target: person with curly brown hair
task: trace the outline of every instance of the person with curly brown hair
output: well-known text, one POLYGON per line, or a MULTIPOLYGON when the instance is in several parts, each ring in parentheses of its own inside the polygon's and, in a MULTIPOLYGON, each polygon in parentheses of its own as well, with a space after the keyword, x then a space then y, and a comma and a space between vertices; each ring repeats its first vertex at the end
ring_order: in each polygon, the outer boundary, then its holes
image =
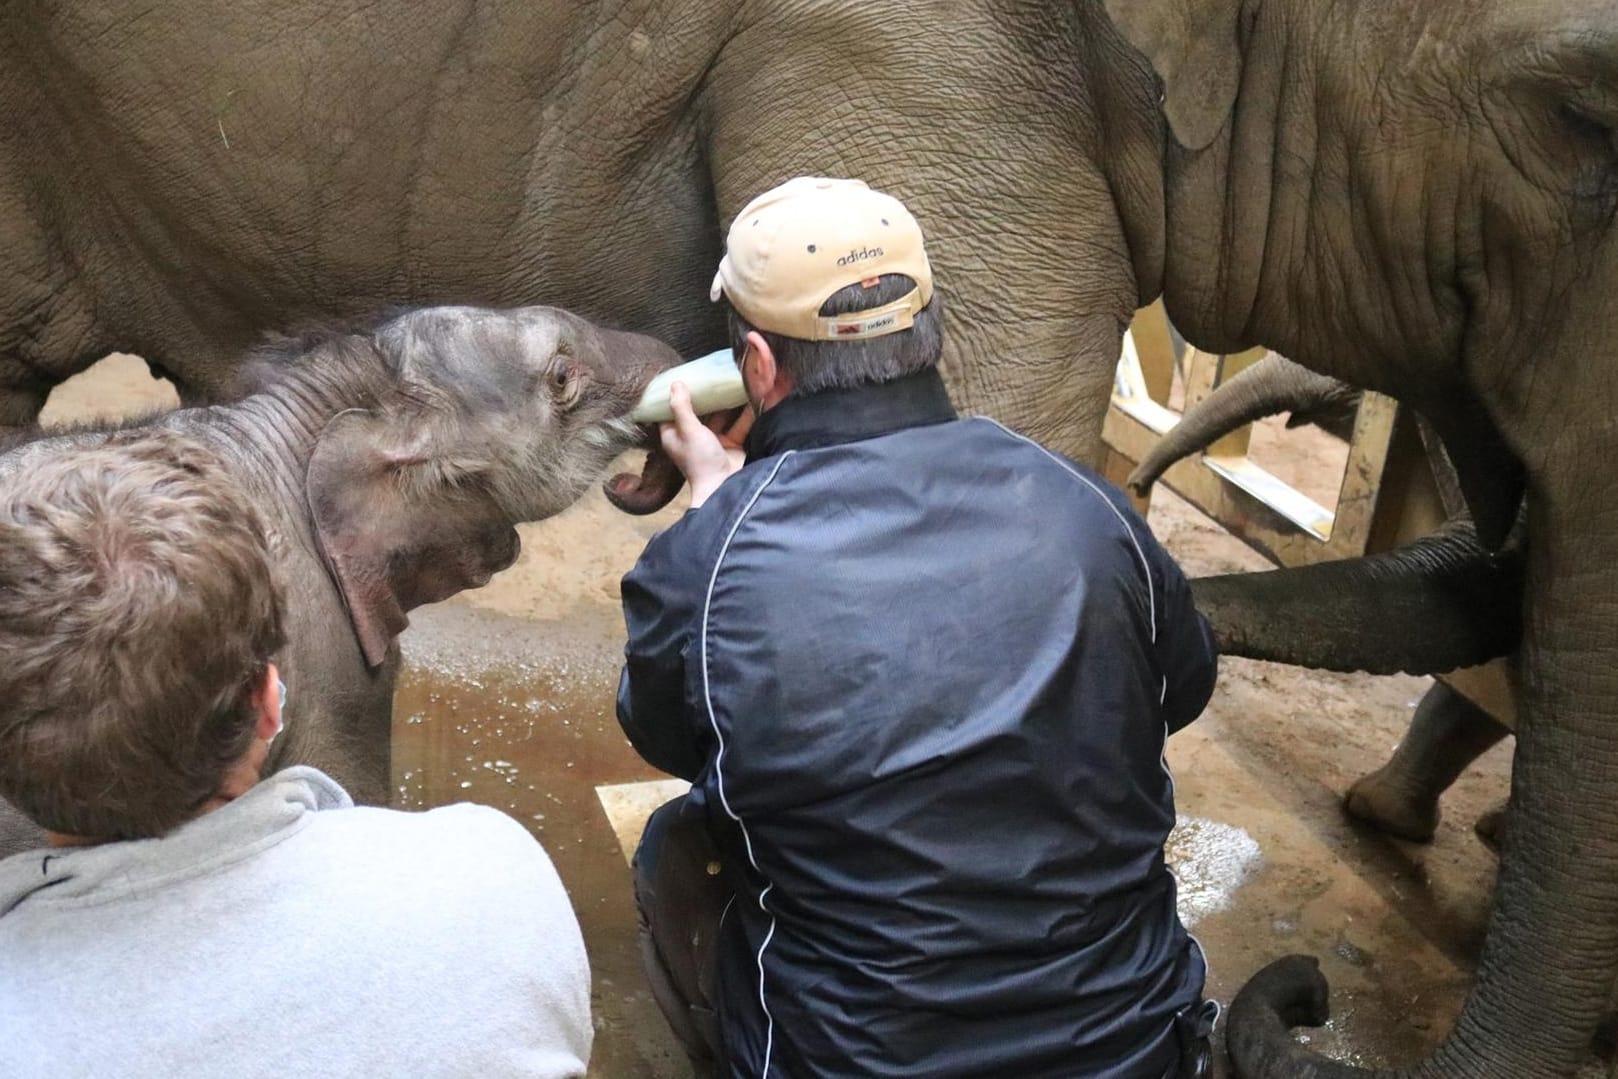
POLYGON ((579 927, 550 859, 521 826, 491 808, 459 804, 419 814, 357 807, 332 779, 303 765, 260 779, 286 696, 273 657, 285 644, 283 604, 265 531, 249 498, 204 445, 171 432, 140 431, 40 464, 0 484, 0 792, 49 834, 48 847, 0 860, 0 1076, 182 1076, 387 1075, 582 1076, 590 1053, 589 975, 579 927))

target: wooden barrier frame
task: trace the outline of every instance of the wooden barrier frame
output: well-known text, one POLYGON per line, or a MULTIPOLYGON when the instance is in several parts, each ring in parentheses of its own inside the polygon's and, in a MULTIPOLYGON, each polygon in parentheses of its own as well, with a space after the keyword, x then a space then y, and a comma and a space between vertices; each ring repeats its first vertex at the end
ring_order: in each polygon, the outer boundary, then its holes
MULTIPOLYGON (((1220 439, 1203 453, 1178 461, 1159 481, 1279 566, 1297 566, 1385 551, 1433 531, 1446 519, 1442 500, 1414 419, 1391 398, 1368 391, 1362 398, 1349 447, 1347 465, 1335 506, 1327 508, 1277 478, 1247 457, 1251 429, 1245 427, 1220 439)), ((1167 405, 1177 362, 1182 372, 1187 409, 1206 398, 1218 385, 1265 354, 1261 349, 1223 357, 1187 347, 1178 355, 1160 301, 1138 312, 1126 336, 1103 434, 1106 452, 1102 473, 1119 486, 1154 443, 1180 420, 1167 405)), ((1501 721, 1514 726, 1514 714, 1504 661, 1444 675, 1443 679, 1501 721)), ((1144 512, 1147 498, 1135 499, 1144 512)))

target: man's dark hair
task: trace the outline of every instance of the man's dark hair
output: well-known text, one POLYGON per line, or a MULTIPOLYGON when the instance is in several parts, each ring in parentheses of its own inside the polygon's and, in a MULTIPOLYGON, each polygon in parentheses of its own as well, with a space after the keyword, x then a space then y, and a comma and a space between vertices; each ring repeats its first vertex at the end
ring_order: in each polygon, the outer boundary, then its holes
MULTIPOLYGON (((928 305, 918 312, 910 329, 878 337, 846 341, 813 341, 791 338, 752 326, 732 306, 729 318, 731 344, 738 361, 743 354, 748 332, 760 332, 770 347, 779 369, 790 377, 796 395, 805 395, 824 390, 887 382, 938 365, 943 343, 942 302, 936 290, 928 305)), ((906 275, 886 274, 869 288, 858 282, 840 290, 827 299, 818 312, 822 316, 850 315, 896 302, 917 286, 906 275)))

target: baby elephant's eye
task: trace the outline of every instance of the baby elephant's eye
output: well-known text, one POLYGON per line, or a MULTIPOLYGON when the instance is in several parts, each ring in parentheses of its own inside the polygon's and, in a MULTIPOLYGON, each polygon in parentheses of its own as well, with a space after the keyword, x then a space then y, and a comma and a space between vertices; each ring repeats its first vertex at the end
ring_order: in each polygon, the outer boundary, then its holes
POLYGON ((553 370, 551 375, 553 398, 559 408, 569 408, 577 402, 581 393, 583 381, 582 375, 577 365, 563 357, 553 370))

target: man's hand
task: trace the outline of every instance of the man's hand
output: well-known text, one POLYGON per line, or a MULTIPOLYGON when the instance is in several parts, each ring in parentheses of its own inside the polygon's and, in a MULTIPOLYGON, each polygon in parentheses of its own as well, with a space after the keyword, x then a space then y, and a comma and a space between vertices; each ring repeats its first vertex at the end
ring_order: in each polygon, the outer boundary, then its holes
POLYGON ((675 382, 670 388, 670 404, 674 420, 660 424, 660 439, 663 450, 684 475, 691 487, 691 508, 700 507, 727 477, 740 470, 745 461, 743 443, 753 423, 753 411, 746 407, 731 421, 723 413, 710 417, 705 422, 697 417, 692 408, 688 389, 683 382, 675 382))

